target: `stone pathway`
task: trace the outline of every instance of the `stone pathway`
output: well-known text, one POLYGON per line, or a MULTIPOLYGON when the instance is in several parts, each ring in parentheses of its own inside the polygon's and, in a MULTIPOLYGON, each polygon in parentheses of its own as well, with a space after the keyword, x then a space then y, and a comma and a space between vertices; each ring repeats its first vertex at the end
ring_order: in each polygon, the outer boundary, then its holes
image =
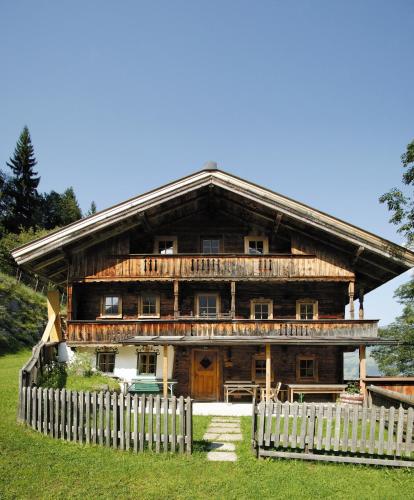
POLYGON ((240 427, 240 418, 230 417, 213 417, 209 427, 203 437, 204 440, 209 441, 209 448, 210 450, 207 455, 207 459, 210 461, 237 461, 237 456, 235 452, 235 446, 234 442, 242 440, 242 435, 240 427))

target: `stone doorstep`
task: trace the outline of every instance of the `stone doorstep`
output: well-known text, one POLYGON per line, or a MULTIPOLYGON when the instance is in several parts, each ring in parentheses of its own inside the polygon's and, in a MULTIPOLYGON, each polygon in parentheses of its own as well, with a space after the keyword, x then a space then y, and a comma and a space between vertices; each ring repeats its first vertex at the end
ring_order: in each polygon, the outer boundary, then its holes
POLYGON ((237 461, 237 457, 236 453, 232 452, 228 452, 222 451, 218 452, 212 451, 207 454, 207 460, 212 461, 226 461, 233 462, 237 461))
POLYGON ((216 427, 210 426, 207 431, 209 433, 219 433, 217 434, 226 433, 233 433, 240 434, 241 432, 240 427, 234 428, 229 428, 218 426, 216 427))
POLYGON ((230 442, 227 443, 215 442, 214 441, 209 443, 209 449, 212 451, 222 452, 227 451, 235 451, 235 444, 234 444, 230 442))

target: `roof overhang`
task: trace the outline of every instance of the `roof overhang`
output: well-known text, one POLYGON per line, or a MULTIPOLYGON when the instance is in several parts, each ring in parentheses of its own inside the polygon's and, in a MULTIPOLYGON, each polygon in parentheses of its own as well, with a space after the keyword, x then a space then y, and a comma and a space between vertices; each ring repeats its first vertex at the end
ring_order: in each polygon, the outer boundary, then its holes
MULTIPOLYGON (((159 205, 207 186, 215 186, 279 214, 284 215, 291 220, 347 243, 355 248, 357 259, 361 251, 380 259, 380 266, 387 272, 388 266, 392 267, 392 272, 381 280, 384 282, 414 266, 414 252, 332 216, 272 191, 220 170, 206 170, 198 172, 131 199, 78 221, 13 250, 12 255, 17 263, 33 271, 31 264, 36 261, 36 272, 41 275, 40 266, 66 259, 65 248, 81 243, 83 239, 92 237, 111 228, 126 229, 128 221, 137 222, 147 211, 159 205)), ((53 277, 46 276, 53 281, 53 277)))

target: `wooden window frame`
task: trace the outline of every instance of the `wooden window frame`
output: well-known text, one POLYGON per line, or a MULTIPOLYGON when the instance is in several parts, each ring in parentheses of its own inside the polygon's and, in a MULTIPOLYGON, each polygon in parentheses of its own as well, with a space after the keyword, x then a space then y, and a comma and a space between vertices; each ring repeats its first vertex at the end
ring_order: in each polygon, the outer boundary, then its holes
POLYGON ((252 241, 262 241, 263 243, 263 252, 262 256, 269 253, 269 242, 268 237, 264 236, 245 236, 244 239, 244 248, 245 254, 257 256, 260 256, 260 254, 250 254, 249 251, 249 242, 252 241))
MULTIPOLYGON (((256 370, 256 360, 263 360, 265 363, 265 367, 266 365, 266 357, 265 353, 257 353, 252 356, 251 375, 251 380, 255 383, 265 383, 266 381, 266 374, 262 377, 257 377, 256 370)), ((272 368, 271 369, 271 380, 273 383, 274 379, 274 376, 272 368)))
MULTIPOLYGON (((262 298, 258 298, 256 299, 251 299, 250 304, 250 318, 256 320, 255 315, 255 305, 258 304, 267 304, 268 306, 268 313, 269 311, 268 319, 273 319, 273 300, 271 299, 262 298)), ((258 317, 257 321, 262 321, 258 317)))
MULTIPOLYGON (((216 317, 218 318, 221 312, 221 298, 219 293, 217 292, 199 292, 195 294, 195 306, 196 316, 201 318, 200 314, 199 299, 201 296, 212 296, 216 297, 216 317)), ((208 319, 210 318, 206 317, 204 318, 208 319)))
POLYGON ((218 240, 219 242, 219 249, 218 254, 224 253, 223 252, 223 239, 221 236, 213 235, 201 235, 200 238, 199 242, 200 254, 207 255, 215 255, 217 254, 204 253, 203 250, 203 241, 206 240, 218 240))
POLYGON ((116 360, 116 356, 117 352, 112 350, 110 351, 100 351, 96 352, 96 366, 97 370, 103 373, 109 374, 113 374, 115 370, 116 360), (104 371, 100 370, 99 360, 101 355, 109 355, 109 354, 114 356, 113 369, 112 371, 104 371))
POLYGON ((143 292, 139 295, 138 304, 138 317, 143 319, 160 318, 160 296, 158 293, 148 292, 143 292), (156 298, 156 313, 154 314, 143 314, 143 298, 146 296, 152 296, 156 298))
POLYGON ((152 352, 141 352, 137 353, 137 364, 136 369, 137 375, 141 375, 151 377, 156 377, 157 371, 157 369, 158 353, 152 352), (146 356, 155 356, 154 372, 152 373, 144 373, 140 372, 140 358, 146 356))
POLYGON ((319 374, 318 359, 316 355, 298 355, 296 358, 296 382, 319 382, 319 374), (300 361, 306 361, 311 359, 313 362, 313 377, 301 377, 300 372, 300 361))
POLYGON ((318 305, 318 301, 314 299, 300 299, 296 301, 296 318, 297 320, 301 320, 301 316, 300 309, 301 305, 305 304, 309 304, 313 305, 313 316, 312 320, 317 320, 318 320, 319 314, 318 305))
POLYGON ((154 248, 153 253, 159 255, 174 255, 178 253, 178 240, 177 236, 156 236, 154 239, 154 248), (159 242, 162 241, 172 241, 173 243, 173 254, 160 254, 159 249, 159 242))
POLYGON ((101 297, 100 314, 99 318, 105 319, 110 318, 114 318, 119 319, 123 317, 122 308, 122 296, 117 294, 106 294, 101 297), (105 300, 108 297, 117 297, 118 299, 118 314, 105 314, 104 310, 105 300))

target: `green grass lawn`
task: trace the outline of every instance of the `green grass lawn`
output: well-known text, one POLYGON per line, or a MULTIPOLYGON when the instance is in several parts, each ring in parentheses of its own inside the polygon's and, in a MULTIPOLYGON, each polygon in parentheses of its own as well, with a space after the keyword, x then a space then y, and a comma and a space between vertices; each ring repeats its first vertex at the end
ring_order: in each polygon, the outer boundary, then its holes
POLYGON ((191 457, 175 455, 150 453, 137 454, 104 448, 57 441, 16 423, 17 387, 17 371, 28 357, 29 351, 0 357, 0 498, 140 498, 227 498, 231 499, 258 498, 384 498, 414 498, 414 476, 413 471, 350 465, 325 464, 283 460, 256 460, 250 450, 250 418, 242 417, 244 441, 237 446, 239 461, 235 463, 207 462, 205 445, 201 439, 210 419, 206 417, 194 417, 194 453, 191 457))

